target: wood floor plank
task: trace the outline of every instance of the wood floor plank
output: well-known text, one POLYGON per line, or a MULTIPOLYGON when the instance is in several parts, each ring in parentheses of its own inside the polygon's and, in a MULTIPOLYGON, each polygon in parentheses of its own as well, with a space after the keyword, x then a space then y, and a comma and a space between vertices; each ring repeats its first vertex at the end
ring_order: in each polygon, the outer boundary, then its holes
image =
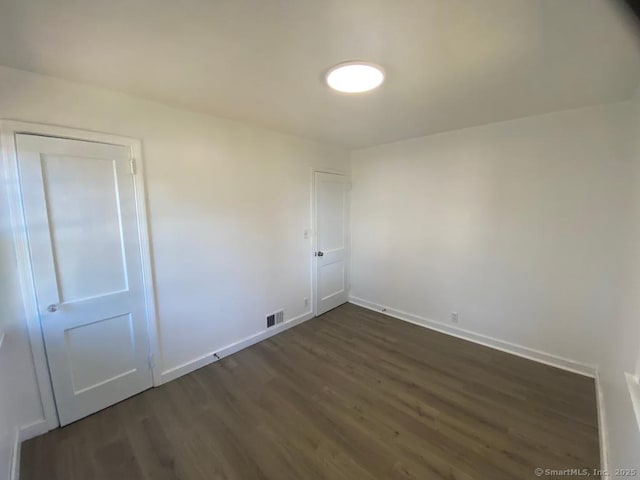
POLYGON ((409 479, 506 480, 535 478, 534 468, 600 468, 595 388, 592 379, 504 353, 348 304, 163 386, 143 393, 75 423, 22 444, 21 473, 22 480, 89 479, 174 480, 247 479, 294 479, 343 480, 409 479))

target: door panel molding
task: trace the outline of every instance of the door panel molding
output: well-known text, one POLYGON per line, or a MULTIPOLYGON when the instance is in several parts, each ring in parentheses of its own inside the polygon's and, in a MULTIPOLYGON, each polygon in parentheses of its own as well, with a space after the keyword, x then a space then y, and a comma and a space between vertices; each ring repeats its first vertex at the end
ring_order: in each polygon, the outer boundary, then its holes
MULTIPOLYGON (((7 120, 0 120, 0 139, 4 177, 3 182, 6 187, 22 298, 38 385, 46 423, 49 430, 56 428, 60 425, 55 403, 44 344, 43 334, 40 322, 30 255, 25 214, 22 204, 22 197, 16 140, 16 134, 30 134, 128 147, 135 162, 134 190, 141 260, 149 349, 153 358, 159 358, 158 328, 156 315, 155 282, 152 263, 152 254, 149 235, 142 142, 138 139, 72 128, 7 120)), ((160 366, 153 362, 152 367, 153 386, 161 385, 160 366)))

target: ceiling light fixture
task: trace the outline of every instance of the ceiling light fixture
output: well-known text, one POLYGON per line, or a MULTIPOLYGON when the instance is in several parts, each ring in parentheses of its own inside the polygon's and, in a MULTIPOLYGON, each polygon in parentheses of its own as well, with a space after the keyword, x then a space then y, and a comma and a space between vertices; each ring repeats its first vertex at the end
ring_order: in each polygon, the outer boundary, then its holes
POLYGON ((385 76, 383 71, 379 66, 369 63, 358 61, 352 61, 339 64, 331 68, 326 75, 326 83, 333 89, 345 93, 360 93, 369 91, 375 89, 383 83, 385 76))

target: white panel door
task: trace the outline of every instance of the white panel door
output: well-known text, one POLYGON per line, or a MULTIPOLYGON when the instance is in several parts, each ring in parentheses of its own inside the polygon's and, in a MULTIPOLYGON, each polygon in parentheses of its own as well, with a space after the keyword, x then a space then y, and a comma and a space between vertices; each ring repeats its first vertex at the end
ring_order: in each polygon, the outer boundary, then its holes
POLYGON ((347 275, 347 189, 348 185, 345 176, 341 175, 315 172, 314 176, 316 247, 315 257, 316 265, 316 293, 315 298, 317 316, 348 301, 347 275))
POLYGON ((151 387, 152 377, 148 359, 149 348, 134 181, 128 147, 73 140, 19 134, 17 140, 21 185, 38 306, 56 404, 61 425, 72 422, 151 387))

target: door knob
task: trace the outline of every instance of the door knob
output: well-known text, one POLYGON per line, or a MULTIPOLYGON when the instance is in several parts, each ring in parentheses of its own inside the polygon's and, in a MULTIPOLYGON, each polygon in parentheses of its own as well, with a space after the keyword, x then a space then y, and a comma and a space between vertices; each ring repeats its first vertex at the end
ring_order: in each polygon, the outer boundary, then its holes
POLYGON ((52 304, 47 307, 47 311, 53 313, 57 311, 58 309, 58 305, 56 304, 52 304))
POLYGON ((318 257, 320 257, 324 256, 324 252, 320 251, 318 251, 317 254, 318 257))

